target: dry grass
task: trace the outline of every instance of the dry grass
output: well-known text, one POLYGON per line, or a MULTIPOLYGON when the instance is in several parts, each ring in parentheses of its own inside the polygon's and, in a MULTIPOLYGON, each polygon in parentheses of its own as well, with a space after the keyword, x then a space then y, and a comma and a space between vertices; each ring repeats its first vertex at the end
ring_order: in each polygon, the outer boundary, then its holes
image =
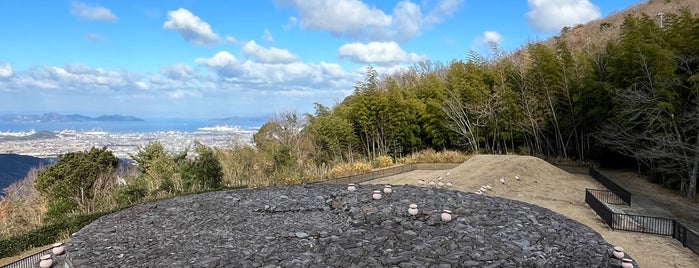
POLYGON ((4 190, 5 196, 0 203, 0 237, 5 237, 25 232, 31 230, 40 226, 43 220, 43 216, 46 211, 46 204, 34 186, 37 176, 37 169, 32 169, 24 179, 14 182, 4 190))
POLYGON ((378 168, 383 168, 390 167, 394 165, 394 161, 393 160, 390 156, 384 155, 380 156, 375 159, 375 167, 378 168))
POLYGON ((406 164, 423 163, 462 163, 466 161, 470 156, 462 153, 458 151, 444 150, 446 151, 436 151, 432 149, 427 149, 422 151, 414 153, 409 156, 399 160, 399 162, 406 164))
POLYGON ((328 174, 329 178, 335 178, 366 173, 372 171, 372 165, 366 162, 355 162, 353 163, 346 163, 337 165, 332 168, 328 174))
POLYGON ((418 179, 431 180, 442 175, 444 180, 453 182, 455 189, 471 193, 487 183, 494 187, 486 194, 534 204, 550 209, 590 227, 602 235, 605 240, 614 245, 622 246, 638 263, 640 267, 697 267, 699 257, 671 237, 619 231, 611 231, 584 202, 584 192, 586 188, 604 189, 604 187, 588 176, 568 173, 538 158, 526 156, 477 155, 450 171, 451 175, 445 176, 446 171, 428 171, 424 170, 405 173, 368 182, 372 184, 417 185, 418 179), (499 182, 501 178, 505 178, 505 184, 499 182), (519 175, 520 180, 515 179, 515 175, 519 175))

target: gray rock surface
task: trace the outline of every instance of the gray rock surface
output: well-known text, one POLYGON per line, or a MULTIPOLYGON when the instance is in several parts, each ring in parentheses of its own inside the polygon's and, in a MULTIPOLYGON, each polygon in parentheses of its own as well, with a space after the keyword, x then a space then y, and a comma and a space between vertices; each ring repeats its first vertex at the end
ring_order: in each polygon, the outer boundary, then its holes
POLYGON ((139 205, 101 218, 76 233, 66 245, 68 253, 66 260, 75 267, 618 267, 619 262, 610 257, 610 245, 597 233, 588 227, 544 208, 516 201, 456 191, 394 185, 392 194, 385 194, 381 200, 372 200, 372 193, 378 186, 362 186, 354 193, 347 192, 344 185, 299 185, 293 186, 230 190, 178 197, 139 205), (453 211, 453 221, 443 222, 440 216, 444 208, 453 211), (418 204, 419 214, 411 217, 407 211, 410 203, 418 204))

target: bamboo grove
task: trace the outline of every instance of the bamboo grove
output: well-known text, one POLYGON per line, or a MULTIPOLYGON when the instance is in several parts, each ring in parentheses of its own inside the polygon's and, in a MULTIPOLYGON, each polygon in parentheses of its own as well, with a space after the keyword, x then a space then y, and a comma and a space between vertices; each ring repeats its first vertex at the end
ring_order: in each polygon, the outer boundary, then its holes
POLYGON ((622 155, 634 160, 661 182, 679 189, 690 198, 695 198, 699 158, 699 20, 686 10, 666 15, 662 26, 649 15, 627 16, 621 25, 604 25, 598 29, 601 36, 617 27, 618 36, 607 41, 595 41, 594 35, 583 45, 572 47, 565 42, 565 32, 549 42, 530 44, 514 53, 505 53, 494 47, 491 56, 485 57, 472 53, 464 60, 455 60, 447 64, 428 62, 419 63, 406 71, 381 77, 372 67, 367 68, 365 79, 357 84, 352 94, 332 108, 317 104, 315 113, 307 115, 305 131, 310 133, 323 158, 343 161, 359 156, 370 158, 385 155, 396 157, 427 148, 464 150, 472 152, 533 154, 581 160, 600 160, 606 155, 622 155))

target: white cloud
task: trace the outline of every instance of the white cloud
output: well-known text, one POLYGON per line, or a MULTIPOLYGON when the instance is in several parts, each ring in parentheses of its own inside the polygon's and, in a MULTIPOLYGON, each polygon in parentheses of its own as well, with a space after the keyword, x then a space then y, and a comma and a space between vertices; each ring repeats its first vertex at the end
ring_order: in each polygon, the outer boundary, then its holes
POLYGON ((408 40, 415 36, 420 32, 422 16, 421 12, 420 7, 411 2, 407 1, 400 1, 396 6, 393 11, 394 16, 393 26, 394 24, 395 34, 399 40, 408 40))
POLYGON ((401 41, 412 39, 420 33, 421 29, 442 22, 456 12, 463 0, 441 0, 426 17, 419 6, 409 1, 399 1, 390 14, 378 9, 358 0, 277 0, 277 2, 291 5, 298 13, 298 18, 292 16, 286 27, 291 25, 295 25, 297 21, 301 28, 306 29, 326 31, 334 35, 365 40, 382 41, 397 39, 401 41))
POLYGON ((496 52, 492 49, 499 49, 501 46, 503 40, 503 36, 499 33, 495 31, 485 31, 482 35, 475 38, 472 44, 471 51, 484 55, 488 55, 491 53, 496 52))
POLYGON ((291 16, 286 24, 282 25, 283 29, 288 30, 294 27, 298 24, 298 21, 296 17, 292 16, 291 16))
POLYGON ((572 26, 585 23, 600 17, 600 9, 587 0, 527 0, 530 10, 526 15, 529 24, 535 31, 543 33, 552 33, 559 32, 564 26, 572 26))
POLYGON ((261 47, 254 42, 256 41, 250 41, 244 45, 242 49, 242 53, 248 57, 254 58, 257 62, 268 63, 288 63, 295 62, 299 60, 298 56, 291 53, 287 50, 272 47, 268 49, 261 47))
POLYGON ((94 91, 109 90, 115 90, 125 88, 132 88, 136 87, 137 78, 125 71, 110 71, 99 68, 91 68, 87 66, 79 64, 70 64, 62 67, 52 66, 36 66, 24 71, 16 73, 7 85, 10 88, 33 88, 56 89, 81 91, 86 90, 94 91))
POLYGON ((226 36, 225 38, 226 42, 234 44, 237 44, 238 42, 238 40, 232 36, 226 36))
POLYGON ((503 38, 501 34, 497 32, 493 31, 485 31, 482 36, 478 39, 482 45, 489 45, 493 44, 499 46, 502 42, 503 38))
POLYGON ((197 73, 186 64, 176 64, 164 66, 159 73, 135 74, 122 69, 117 71, 95 68, 81 64, 71 64, 63 66, 34 66, 27 70, 20 71, 8 79, 0 79, 3 83, 3 87, 9 90, 17 90, 21 92, 42 91, 40 93, 77 96, 106 96, 118 98, 126 96, 130 97, 147 95, 155 98, 162 97, 173 97, 170 93, 177 90, 186 90, 199 91, 207 89, 205 85, 207 77, 197 73), (53 94, 44 90, 50 89, 53 94))
POLYGON ((263 37, 266 42, 270 43, 274 43, 274 38, 268 29, 265 29, 263 33, 263 37))
POLYGON ((237 59, 230 53, 226 51, 221 51, 216 54, 211 58, 197 58, 195 61, 197 64, 204 65, 211 67, 216 67, 216 68, 225 66, 229 65, 233 65, 238 63, 237 59))
POLYGON ((146 90, 149 88, 148 84, 142 81, 138 81, 133 84, 139 89, 146 90))
POLYGON ((167 95, 172 99, 179 99, 186 98, 199 97, 200 95, 200 93, 196 91, 186 90, 176 90, 172 92, 167 95))
POLYGON ((338 55, 342 58, 347 58, 354 62, 364 64, 387 64, 412 63, 427 60, 427 56, 423 55, 418 55, 414 53, 405 53, 396 42, 371 42, 367 44, 359 43, 352 43, 341 46, 338 51, 338 55))
POLYGON ((110 70, 79 64, 56 66, 39 65, 23 70, 9 71, 12 66, 0 62, 0 95, 0 99, 9 96, 41 96, 39 102, 13 97, 19 102, 12 104, 16 107, 24 106, 36 109, 70 109, 74 106, 83 108, 91 107, 99 111, 106 109, 124 109, 132 113, 151 114, 156 111, 173 116, 194 113, 206 116, 215 112, 248 114, 267 113, 290 108, 311 112, 314 101, 328 105, 352 92, 353 86, 363 78, 363 71, 347 71, 337 64, 324 62, 316 63, 291 62, 285 63, 264 63, 251 60, 240 60, 227 51, 222 51, 210 57, 195 59, 197 67, 185 64, 164 65, 158 72, 135 73, 124 70, 110 70), (171 101, 156 102, 167 99, 171 101))
POLYGON ((12 65, 8 63, 1 63, 0 61, 0 78, 7 78, 13 76, 13 72, 12 65))
POLYGON ((191 77, 193 72, 191 68, 188 65, 184 64, 173 64, 171 65, 167 65, 162 67, 160 73, 172 79, 186 79, 191 77))
POLYGON ((302 87, 308 90, 322 88, 338 89, 336 88, 349 89, 361 78, 361 73, 346 73, 340 65, 322 62, 318 64, 312 64, 300 62, 269 63, 250 61, 239 62, 233 55, 226 51, 222 51, 209 58, 196 58, 196 63, 206 67, 215 72, 222 83, 221 87, 227 87, 233 85, 241 87, 274 91, 278 89, 302 87))
POLYGON ((117 22, 117 17, 108 9, 103 7, 97 6, 90 6, 86 4, 79 2, 72 2, 71 7, 71 15, 82 19, 89 20, 94 20, 110 22, 117 22))
POLYGON ((217 34, 213 32, 209 24, 203 21, 197 16, 196 16, 186 9, 181 8, 174 11, 168 11, 168 20, 164 23, 163 28, 169 30, 175 30, 186 40, 196 45, 206 45, 218 42, 220 38, 217 34))
POLYGON ((460 7, 463 1, 464 0, 441 0, 438 4, 425 18, 425 22, 430 25, 437 24, 443 22, 447 18, 452 16, 460 7))
POLYGON ((387 15, 381 10, 369 7, 364 3, 358 0, 292 0, 283 2, 289 2, 293 7, 297 9, 301 18, 300 22, 301 28, 311 29, 326 30, 330 32, 339 33, 346 32, 368 27, 385 27, 391 25, 391 16, 387 15))
POLYGON ((98 35, 93 33, 88 33, 90 34, 86 34, 85 38, 90 41, 95 42, 100 42, 107 41, 104 38, 98 35))
MULTIPOLYGON (((406 72, 410 70, 410 66, 408 66, 401 64, 394 64, 396 65, 376 66, 372 67, 376 70, 379 75, 385 75, 383 74, 389 75, 397 73, 406 72)), ((366 70, 367 69, 363 68, 359 71, 365 72, 366 70)))

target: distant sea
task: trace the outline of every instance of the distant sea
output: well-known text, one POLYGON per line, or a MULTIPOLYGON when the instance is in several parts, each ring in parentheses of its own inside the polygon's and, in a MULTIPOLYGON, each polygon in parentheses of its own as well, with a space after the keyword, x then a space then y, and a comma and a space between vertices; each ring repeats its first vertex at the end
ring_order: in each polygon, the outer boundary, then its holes
POLYGON ((266 120, 258 118, 229 121, 219 121, 203 119, 143 119, 146 121, 113 121, 109 122, 101 121, 77 122, 0 122, 0 132, 32 132, 47 131, 51 132, 67 130, 84 131, 101 131, 111 133, 144 133, 173 131, 184 132, 193 132, 200 131, 207 128, 222 127, 239 128, 242 130, 255 130, 262 126, 266 120))

